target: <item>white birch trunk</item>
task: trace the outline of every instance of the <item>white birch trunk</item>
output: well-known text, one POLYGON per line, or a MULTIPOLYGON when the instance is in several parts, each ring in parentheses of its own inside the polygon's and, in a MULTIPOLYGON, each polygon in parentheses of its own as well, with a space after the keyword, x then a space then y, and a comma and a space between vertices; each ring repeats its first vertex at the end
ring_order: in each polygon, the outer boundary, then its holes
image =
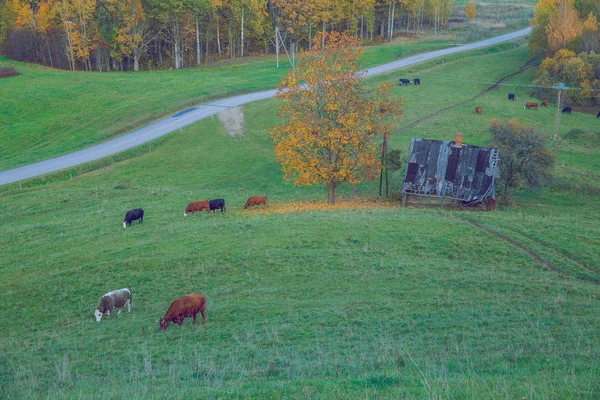
POLYGON ((197 65, 200 65, 201 63, 201 50, 199 34, 199 26, 198 17, 196 14, 196 45, 197 61, 197 65))
POLYGON ((220 59, 222 55, 221 52, 220 33, 219 24, 219 19, 217 15, 216 21, 217 37, 218 51, 219 59, 220 59))
POLYGON ((244 7, 242 4, 241 13, 241 29, 240 52, 240 56, 243 57, 244 57, 244 7))

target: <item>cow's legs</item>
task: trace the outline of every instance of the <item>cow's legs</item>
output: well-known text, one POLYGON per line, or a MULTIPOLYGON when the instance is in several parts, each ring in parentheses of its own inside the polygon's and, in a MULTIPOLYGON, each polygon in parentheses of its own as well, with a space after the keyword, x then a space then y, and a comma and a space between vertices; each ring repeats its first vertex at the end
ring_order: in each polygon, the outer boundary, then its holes
POLYGON ((130 312, 131 308, 131 301, 129 299, 126 301, 127 309, 128 307, 128 312, 130 312))
POLYGON ((204 324, 206 322, 205 311, 205 306, 204 304, 200 310, 200 312, 202 316, 202 323, 204 324))
POLYGON ((197 313, 193 315, 193 324, 196 324, 197 314, 197 313))

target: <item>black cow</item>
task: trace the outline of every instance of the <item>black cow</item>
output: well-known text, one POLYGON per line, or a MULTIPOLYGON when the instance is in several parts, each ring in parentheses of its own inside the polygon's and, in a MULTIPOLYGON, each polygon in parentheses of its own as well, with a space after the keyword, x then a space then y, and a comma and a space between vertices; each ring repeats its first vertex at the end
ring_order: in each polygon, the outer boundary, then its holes
POLYGON ((131 226, 131 223, 136 220, 140 220, 140 223, 144 222, 143 221, 144 210, 141 208, 136 208, 138 209, 133 209, 126 212, 125 218, 123 222, 123 227, 126 228, 126 226, 131 226))
POLYGON ((508 95, 508 99, 511 100, 513 100, 514 102, 515 98, 515 94, 513 93, 509 93, 508 95))
POLYGON ((562 113, 566 113, 571 114, 572 108, 568 106, 566 107, 564 107, 562 111, 562 113))
POLYGON ((399 85, 401 85, 410 84, 411 83, 409 79, 400 78, 399 81, 399 85))
POLYGON ((415 86, 416 85, 420 85, 421 81, 420 82, 420 78, 414 78, 413 82, 415 86))
POLYGON ((209 201, 210 211, 215 211, 213 210, 220 209, 222 213, 223 212, 226 210, 225 203, 224 199, 214 199, 209 201))
POLYGON ((600 110, 597 115, 597 118, 600 118, 600 110))

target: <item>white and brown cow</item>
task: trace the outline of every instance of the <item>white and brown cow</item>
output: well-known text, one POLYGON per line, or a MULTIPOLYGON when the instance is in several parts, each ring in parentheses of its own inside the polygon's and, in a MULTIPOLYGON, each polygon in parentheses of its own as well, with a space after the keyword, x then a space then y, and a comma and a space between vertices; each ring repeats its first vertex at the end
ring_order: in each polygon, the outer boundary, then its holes
POLYGON ((112 291, 103 295, 98 304, 97 308, 94 313, 97 321, 101 321, 102 316, 105 315, 109 316, 112 310, 118 309, 118 314, 120 314, 122 308, 127 307, 129 313, 130 312, 132 303, 132 295, 129 289, 126 288, 118 290, 112 291))

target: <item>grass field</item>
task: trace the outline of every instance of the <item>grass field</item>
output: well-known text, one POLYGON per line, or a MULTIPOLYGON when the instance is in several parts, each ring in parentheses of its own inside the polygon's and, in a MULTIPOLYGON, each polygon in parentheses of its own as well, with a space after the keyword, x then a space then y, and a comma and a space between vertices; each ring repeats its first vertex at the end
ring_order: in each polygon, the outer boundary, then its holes
MULTIPOLYGON (((0 167, 3 170, 63 154, 93 145, 189 106, 236 94, 274 88, 286 73, 287 59, 281 60, 281 67, 276 69, 275 58, 269 56, 249 60, 224 62, 214 65, 182 70, 146 71, 135 73, 119 73, 77 72, 75 82, 72 73, 29 64, 19 63, 0 58, 0 65, 12 65, 22 74, 16 77, 0 80, 0 167)), ((367 47, 363 58, 365 67, 376 65, 415 53, 448 47, 457 43, 454 39, 446 38, 438 40, 399 40, 396 44, 367 47)))
MULTIPOLYGON (((394 203, 346 203, 345 209, 331 209, 319 204, 326 199, 325 187, 300 188, 282 180, 265 127, 275 123, 278 103, 272 100, 245 105, 245 136, 230 137, 217 118, 205 120, 167 137, 149 151, 71 180, 23 190, 9 188, 0 194, 0 305, 0 398, 506 398, 600 398, 600 264, 599 208, 598 121, 591 115, 574 114, 562 117, 560 148, 553 189, 518 194, 511 206, 492 213, 400 208, 394 203), (207 324, 173 326, 161 333, 156 322, 176 297, 193 292, 205 293, 209 305, 207 324), (126 286, 133 292, 133 311, 96 323, 92 312, 102 294, 126 286), (224 197, 229 205, 227 214, 182 216, 189 200, 224 197), (146 209, 145 222, 123 230, 121 221, 125 211, 136 206, 146 209), (244 211, 244 201, 254 194, 268 194, 271 204, 267 210, 244 211), (529 250, 562 273, 549 269, 516 245, 529 250), (307 212, 281 212, 300 201, 307 212), (564 135, 576 127, 584 133, 564 135), (488 231, 514 241, 513 245, 488 231)), ((406 99, 404 126, 422 119, 420 123, 393 136, 391 147, 402 149, 405 158, 411 136, 451 140, 459 129, 466 143, 485 144, 490 117, 515 117, 549 130, 553 122, 553 109, 522 110, 528 95, 520 85, 532 80, 530 69, 472 102, 438 113, 443 108, 471 99, 501 77, 517 72, 528 60, 527 48, 508 49, 504 46, 442 64, 422 65, 404 73, 422 77, 421 87, 394 87, 395 94, 406 99), (518 93, 515 104, 505 99, 508 91, 518 93), (484 108, 481 117, 473 112, 476 103, 484 108)), ((342 201, 375 197, 375 182, 338 189, 342 201)), ((371 85, 384 80, 395 81, 398 73, 369 80, 371 85)))
MULTIPOLYGON (((78 72, 74 75, 69 71, 63 71, 11 61, 0 57, 0 66, 14 66, 22 75, 0 81, 0 171, 64 154, 96 144, 193 105, 236 94, 274 88, 287 71, 287 58, 281 57, 281 68, 276 68, 273 55, 241 60, 225 61, 212 65, 175 71, 146 71, 135 73, 112 73, 78 72)), ((417 53, 434 50, 483 39, 525 27, 531 15, 531 5, 525 2, 503 4, 501 19, 495 20, 495 5, 478 3, 480 16, 475 20, 450 24, 448 29, 436 35, 429 31, 421 32, 416 36, 399 31, 393 43, 366 47, 361 63, 367 68, 417 53)), ((462 16, 462 5, 457 5, 455 15, 462 16)))

